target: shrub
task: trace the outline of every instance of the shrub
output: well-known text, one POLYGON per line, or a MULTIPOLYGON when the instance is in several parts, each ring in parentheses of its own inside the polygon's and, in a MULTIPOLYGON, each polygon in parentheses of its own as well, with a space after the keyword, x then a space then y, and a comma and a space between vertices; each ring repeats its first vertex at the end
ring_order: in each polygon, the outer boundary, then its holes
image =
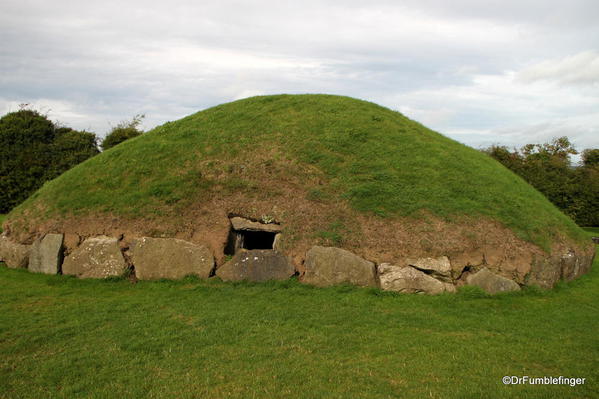
POLYGON ((105 151, 127 140, 141 135, 144 131, 137 129, 146 115, 136 115, 131 121, 119 123, 116 127, 112 128, 110 132, 104 139, 101 145, 103 150, 105 151))

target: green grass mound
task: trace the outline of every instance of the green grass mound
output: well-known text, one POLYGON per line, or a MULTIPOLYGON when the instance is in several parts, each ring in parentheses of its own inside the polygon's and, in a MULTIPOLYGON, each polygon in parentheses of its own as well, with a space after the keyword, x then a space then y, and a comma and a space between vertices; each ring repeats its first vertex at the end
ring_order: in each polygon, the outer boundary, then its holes
POLYGON ((279 207, 285 209, 287 201, 298 193, 278 191, 278 182, 291 182, 306 198, 319 204, 347 203, 353 210, 386 218, 435 216, 447 220, 463 217, 484 217, 500 222, 514 231, 519 237, 547 248, 557 233, 579 240, 584 237, 580 229, 531 186, 486 155, 441 135, 396 112, 369 102, 333 95, 277 95, 255 97, 217 106, 161 126, 142 136, 123 143, 87 161, 48 183, 9 215, 8 220, 34 222, 58 217, 107 214, 138 219, 182 214, 215 196, 280 199, 279 207))

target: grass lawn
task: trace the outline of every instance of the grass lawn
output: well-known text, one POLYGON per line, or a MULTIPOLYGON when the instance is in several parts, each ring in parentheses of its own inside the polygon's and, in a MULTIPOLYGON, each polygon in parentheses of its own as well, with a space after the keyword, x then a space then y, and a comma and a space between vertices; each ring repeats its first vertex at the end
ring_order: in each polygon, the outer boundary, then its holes
POLYGON ((550 291, 532 290, 490 297, 475 289, 463 289, 460 293, 437 296, 401 295, 345 286, 322 289, 309 287, 294 281, 259 284, 236 284, 190 279, 176 282, 162 281, 133 284, 124 280, 100 281, 41 275, 0 267, 0 398, 76 397, 255 398, 425 398, 592 398, 599 391, 599 258, 590 274, 550 291), (532 385, 504 386, 500 379, 505 375, 585 377, 587 383, 574 387, 563 385, 532 385))
POLYGON ((582 229, 584 229, 589 237, 598 236, 599 236, 599 227, 586 227, 582 229))

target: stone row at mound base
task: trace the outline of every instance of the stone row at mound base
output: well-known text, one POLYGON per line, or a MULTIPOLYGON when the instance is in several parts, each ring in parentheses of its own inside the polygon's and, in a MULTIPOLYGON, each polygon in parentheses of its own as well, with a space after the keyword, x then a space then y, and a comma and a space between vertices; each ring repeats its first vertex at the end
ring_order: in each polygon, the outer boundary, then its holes
MULTIPOLYGON (((28 268, 31 272, 72 275, 81 278, 98 278, 119 277, 133 272, 138 280, 179 279, 191 275, 203 278, 218 277, 225 281, 252 281, 285 280, 297 274, 303 283, 322 287, 341 284, 350 284, 398 292, 436 294, 455 291, 460 285, 475 285, 490 293, 519 290, 521 285, 500 271, 491 270, 487 264, 471 265, 456 270, 448 257, 422 258, 409 260, 400 265, 384 263, 377 265, 344 249, 330 247, 314 246, 306 253, 305 260, 300 268, 296 267, 290 257, 276 250, 242 249, 218 268, 209 247, 179 239, 144 237, 134 240, 130 246, 120 238, 103 236, 89 237, 81 242, 80 238, 61 234, 48 234, 31 245, 23 245, 12 241, 5 235, 0 236, 0 258, 9 268, 28 268), (70 251, 65 251, 65 241, 69 241, 70 251)), ((588 271, 594 256, 580 256, 570 251, 557 258, 544 259, 537 263, 530 280, 532 284, 550 287, 560 279, 571 280, 588 271)))

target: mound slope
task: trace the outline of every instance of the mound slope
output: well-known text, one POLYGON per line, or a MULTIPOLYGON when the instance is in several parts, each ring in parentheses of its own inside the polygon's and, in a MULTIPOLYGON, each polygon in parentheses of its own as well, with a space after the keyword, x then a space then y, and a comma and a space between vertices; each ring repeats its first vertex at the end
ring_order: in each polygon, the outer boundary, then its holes
POLYGON ((486 155, 443 136, 395 112, 375 104, 346 97, 326 95, 279 95, 255 97, 218 106, 160 126, 144 135, 117 146, 81 164, 48 183, 6 217, 5 229, 14 240, 27 243, 48 232, 60 232, 80 238, 100 234, 120 237, 125 241, 143 236, 179 238, 208 245, 219 264, 223 264, 231 229, 230 216, 242 216, 253 221, 274 222, 282 227, 279 249, 292 257, 300 272, 306 251, 315 244, 340 246, 375 262, 405 263, 409 258, 448 256, 456 270, 484 264, 521 283, 529 281, 546 285, 533 271, 553 256, 555 264, 566 252, 591 257, 592 246, 586 244, 583 232, 531 186, 486 155))

